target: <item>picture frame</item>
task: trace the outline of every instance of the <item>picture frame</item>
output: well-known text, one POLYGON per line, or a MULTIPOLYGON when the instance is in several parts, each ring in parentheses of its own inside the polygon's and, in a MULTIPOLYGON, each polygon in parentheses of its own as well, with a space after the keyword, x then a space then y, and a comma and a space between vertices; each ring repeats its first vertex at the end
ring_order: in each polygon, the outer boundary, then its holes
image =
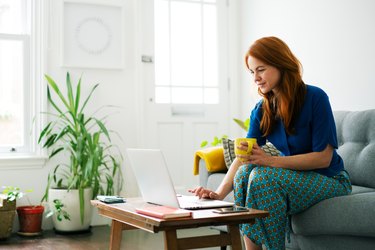
POLYGON ((123 1, 119 0, 62 0, 62 6, 61 51, 62 67, 85 68, 110 69, 123 69, 124 65, 124 47, 123 28, 124 14, 123 1))

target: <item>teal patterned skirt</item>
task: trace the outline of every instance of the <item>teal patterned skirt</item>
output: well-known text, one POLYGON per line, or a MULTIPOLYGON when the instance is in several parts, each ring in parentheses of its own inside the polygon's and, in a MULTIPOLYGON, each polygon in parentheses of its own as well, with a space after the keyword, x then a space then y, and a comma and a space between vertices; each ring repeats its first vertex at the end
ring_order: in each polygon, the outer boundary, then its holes
POLYGON ((236 173, 234 180, 234 197, 236 205, 263 210, 269 211, 270 215, 266 218, 256 219, 255 224, 244 224, 240 225, 241 233, 258 245, 265 245, 268 250, 285 249, 285 236, 289 231, 289 216, 301 212, 322 200, 338 196, 346 195, 351 193, 351 185, 349 177, 346 171, 341 171, 338 175, 331 177, 324 176, 313 171, 301 171, 270 167, 266 167, 250 164, 241 166, 236 173))

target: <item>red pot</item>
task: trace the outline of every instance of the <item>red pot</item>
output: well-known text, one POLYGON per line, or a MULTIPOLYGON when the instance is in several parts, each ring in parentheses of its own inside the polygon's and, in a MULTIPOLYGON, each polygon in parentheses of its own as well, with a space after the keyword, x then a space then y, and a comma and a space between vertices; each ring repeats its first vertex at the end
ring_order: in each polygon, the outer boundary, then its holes
POLYGON ((39 206, 23 206, 17 207, 17 211, 19 220, 20 227, 19 234, 28 236, 39 235, 41 232, 41 228, 44 209, 44 208, 45 207, 37 205, 39 206))

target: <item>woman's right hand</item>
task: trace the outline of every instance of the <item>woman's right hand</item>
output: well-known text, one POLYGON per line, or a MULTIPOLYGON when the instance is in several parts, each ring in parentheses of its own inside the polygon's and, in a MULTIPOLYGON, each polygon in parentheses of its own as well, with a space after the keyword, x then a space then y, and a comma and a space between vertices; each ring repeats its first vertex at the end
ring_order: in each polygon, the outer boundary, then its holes
POLYGON ((188 192, 193 193, 196 197, 197 195, 200 199, 203 198, 216 199, 216 200, 220 199, 219 195, 217 193, 203 187, 200 186, 193 189, 189 189, 188 192))

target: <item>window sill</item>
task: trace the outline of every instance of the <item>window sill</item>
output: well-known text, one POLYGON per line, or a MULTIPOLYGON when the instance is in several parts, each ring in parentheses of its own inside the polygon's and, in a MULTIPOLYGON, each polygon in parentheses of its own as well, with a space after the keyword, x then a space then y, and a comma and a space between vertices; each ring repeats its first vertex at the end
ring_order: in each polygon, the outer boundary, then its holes
POLYGON ((15 156, 0 156, 0 170, 7 169, 13 170, 16 169, 26 169, 39 168, 37 169, 43 168, 43 167, 48 159, 48 157, 46 156, 38 155, 40 156, 30 155, 17 155, 15 156))

